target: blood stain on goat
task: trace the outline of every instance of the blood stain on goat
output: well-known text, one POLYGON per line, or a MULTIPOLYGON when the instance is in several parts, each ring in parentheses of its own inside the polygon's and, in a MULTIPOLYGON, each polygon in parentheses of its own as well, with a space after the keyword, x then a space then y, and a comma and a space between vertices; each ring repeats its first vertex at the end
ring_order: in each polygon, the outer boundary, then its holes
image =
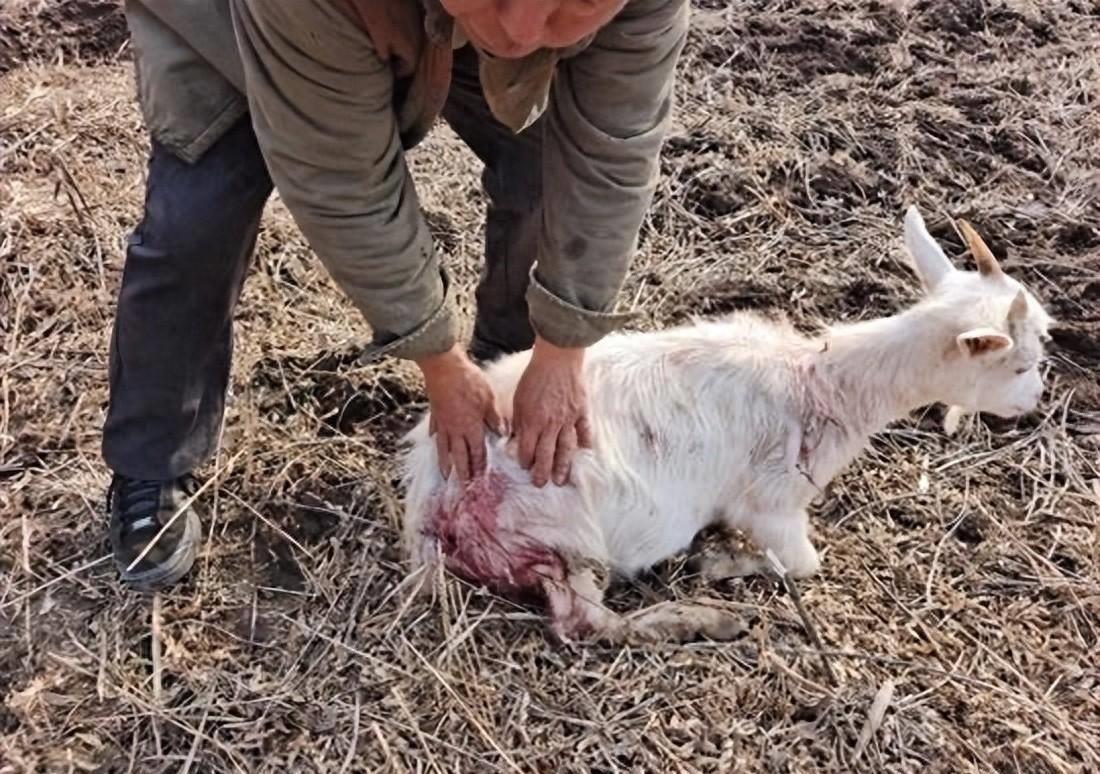
POLYGON ((457 498, 441 498, 425 526, 426 535, 438 540, 448 569, 455 574, 468 580, 481 583, 503 593, 517 593, 537 589, 549 569, 551 578, 560 580, 564 575, 564 562, 557 552, 526 534, 513 530, 501 517, 501 507, 509 490, 509 481, 503 473, 491 470, 467 483, 457 498))

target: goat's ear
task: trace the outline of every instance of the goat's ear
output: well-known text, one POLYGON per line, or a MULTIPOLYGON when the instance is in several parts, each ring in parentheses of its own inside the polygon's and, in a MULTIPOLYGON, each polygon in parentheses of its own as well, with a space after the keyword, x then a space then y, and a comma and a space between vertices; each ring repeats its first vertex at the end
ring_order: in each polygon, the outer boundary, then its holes
POLYGON ((1008 314, 1008 321, 1011 323, 1019 322, 1027 318, 1029 309, 1026 295, 1023 289, 1020 289, 1015 296, 1010 307, 1008 314))
POLYGON ((991 328, 984 327, 971 330, 958 335, 956 341, 960 349, 966 354, 973 356, 978 356, 996 353, 1007 352, 1014 344, 1012 338, 1004 333, 991 328))
POLYGON ((941 248, 928 232, 922 217, 916 207, 911 205, 906 211, 904 227, 904 242, 915 269, 926 289, 933 290, 947 275, 955 270, 953 266, 941 248))

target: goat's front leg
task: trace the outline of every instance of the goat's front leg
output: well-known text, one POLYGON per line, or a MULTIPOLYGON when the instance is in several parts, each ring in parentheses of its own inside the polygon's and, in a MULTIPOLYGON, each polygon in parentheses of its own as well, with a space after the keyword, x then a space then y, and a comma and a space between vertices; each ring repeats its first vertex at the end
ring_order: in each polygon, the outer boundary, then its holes
POLYGON ((690 550, 691 558, 689 567, 706 581, 712 583, 732 578, 745 577, 764 573, 767 568, 766 558, 753 542, 741 531, 724 524, 716 524, 701 531, 696 537, 690 550))
POLYGON ((807 514, 803 509, 790 514, 764 514, 752 518, 746 524, 749 534, 762 551, 771 550, 783 565, 789 575, 795 578, 806 578, 816 573, 820 566, 820 561, 817 552, 809 538, 809 522, 807 514))
POLYGON ((762 574, 771 571, 765 553, 770 548, 792 577, 801 578, 811 576, 819 569, 820 561, 808 535, 808 518, 804 510, 788 516, 762 515, 754 516, 738 521, 748 532, 749 540, 741 532, 726 524, 719 525, 700 541, 699 555, 695 561, 695 568, 708 581, 762 574))

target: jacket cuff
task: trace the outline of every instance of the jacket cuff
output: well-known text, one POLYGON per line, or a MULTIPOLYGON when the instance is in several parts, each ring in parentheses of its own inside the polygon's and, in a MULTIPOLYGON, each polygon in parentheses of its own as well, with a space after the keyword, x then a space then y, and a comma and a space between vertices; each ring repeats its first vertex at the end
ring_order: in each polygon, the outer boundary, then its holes
POLYGON ((414 359, 447 351, 457 343, 459 327, 449 275, 441 267, 440 276, 444 286, 442 302, 430 316, 409 333, 395 339, 382 343, 377 339, 359 356, 359 363, 363 365, 377 361, 386 355, 406 359, 414 359))
POLYGON ((578 348, 591 346, 607 335, 635 319, 637 315, 632 313, 591 311, 571 304, 553 293, 538 281, 535 270, 537 265, 532 268, 526 297, 532 326, 539 337, 556 346, 566 348, 578 348))

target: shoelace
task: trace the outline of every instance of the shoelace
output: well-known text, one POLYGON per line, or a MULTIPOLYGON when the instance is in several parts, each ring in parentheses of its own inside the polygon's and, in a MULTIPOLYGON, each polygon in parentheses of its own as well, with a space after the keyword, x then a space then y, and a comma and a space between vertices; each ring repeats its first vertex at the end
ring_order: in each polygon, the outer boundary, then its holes
POLYGON ((122 531, 126 533, 157 526, 156 517, 160 502, 160 491, 165 482, 144 480, 123 479, 112 484, 111 493, 112 502, 117 498, 121 515, 122 531))
POLYGON ((156 517, 160 506, 160 493, 163 486, 177 485, 188 498, 198 492, 198 480, 192 475, 186 474, 172 482, 118 478, 113 480, 109 488, 108 498, 108 509, 118 497, 123 532, 127 533, 150 527, 160 527, 159 522, 156 517))

